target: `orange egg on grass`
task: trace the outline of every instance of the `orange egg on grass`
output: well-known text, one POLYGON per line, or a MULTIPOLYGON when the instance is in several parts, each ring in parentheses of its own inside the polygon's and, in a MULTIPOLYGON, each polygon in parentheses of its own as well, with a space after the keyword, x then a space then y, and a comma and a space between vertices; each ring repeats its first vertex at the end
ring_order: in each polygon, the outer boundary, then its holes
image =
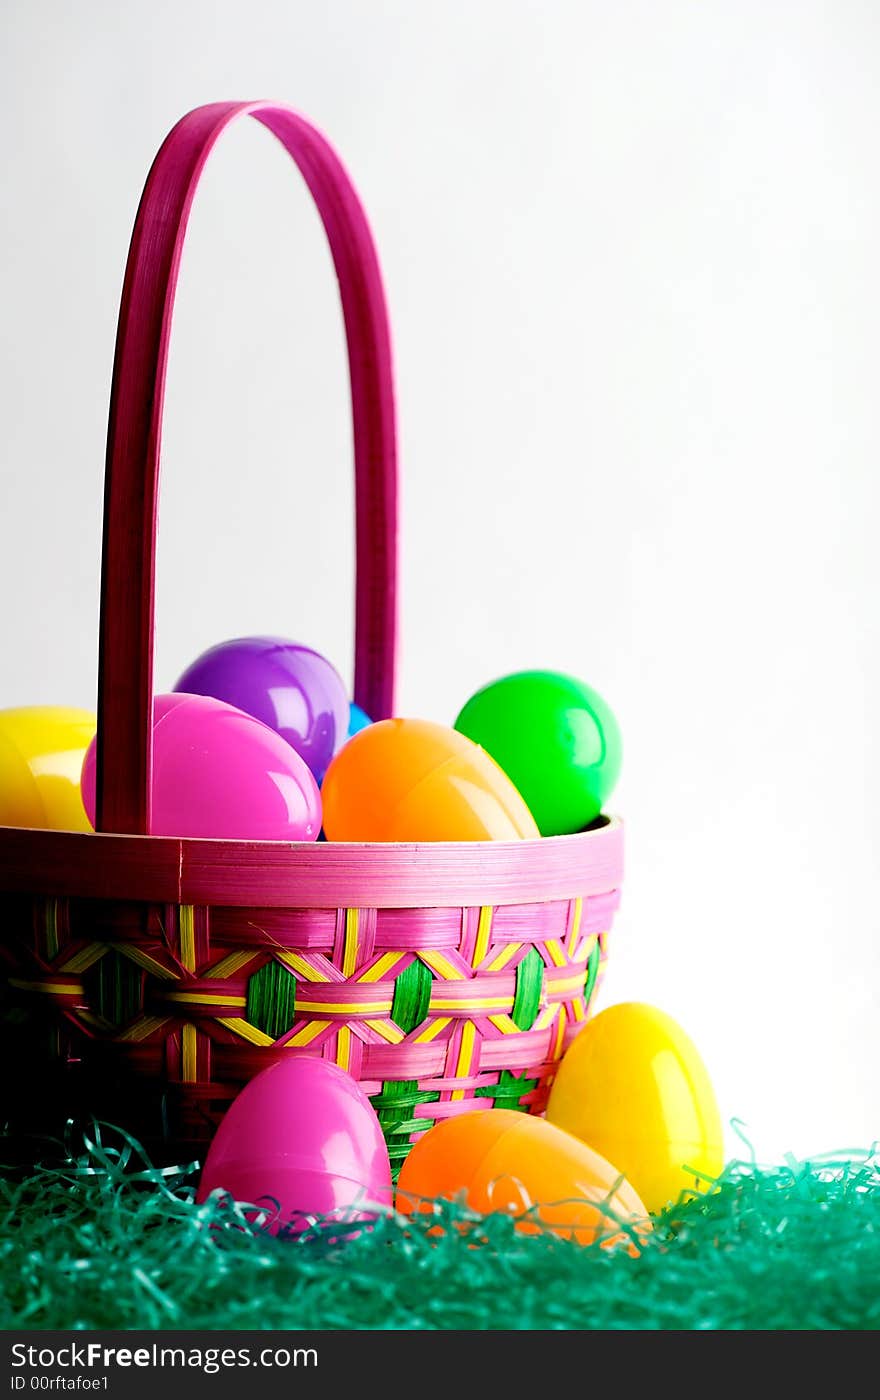
POLYGON ((441 1121, 416 1140, 405 1159, 398 1180, 395 1205, 400 1214, 431 1214, 436 1199, 463 1199, 467 1207, 480 1214, 500 1212, 514 1216, 519 1230, 533 1233, 548 1229, 560 1236, 583 1244, 622 1245, 635 1255, 639 1251, 635 1240, 650 1228, 644 1204, 619 1171, 582 1142, 539 1117, 508 1109, 472 1110, 441 1121))

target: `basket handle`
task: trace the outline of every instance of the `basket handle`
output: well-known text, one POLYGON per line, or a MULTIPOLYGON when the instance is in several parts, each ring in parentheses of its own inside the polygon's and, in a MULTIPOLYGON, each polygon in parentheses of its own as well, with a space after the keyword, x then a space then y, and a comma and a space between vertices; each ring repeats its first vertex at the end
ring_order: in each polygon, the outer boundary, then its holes
POLYGON ((250 115, 272 131, 296 162, 322 218, 339 283, 348 352, 355 461, 356 567, 354 699, 376 720, 393 713, 396 645, 397 505, 396 437, 391 346, 383 284, 375 246, 362 205, 339 158, 324 136, 293 108, 270 102, 223 102, 194 108, 173 127, 156 155, 145 184, 133 230, 122 291, 112 380, 105 472, 97 709, 96 828, 100 831, 146 834, 150 823, 156 535, 162 413, 174 297, 190 209, 206 159, 225 126, 241 115, 250 115))

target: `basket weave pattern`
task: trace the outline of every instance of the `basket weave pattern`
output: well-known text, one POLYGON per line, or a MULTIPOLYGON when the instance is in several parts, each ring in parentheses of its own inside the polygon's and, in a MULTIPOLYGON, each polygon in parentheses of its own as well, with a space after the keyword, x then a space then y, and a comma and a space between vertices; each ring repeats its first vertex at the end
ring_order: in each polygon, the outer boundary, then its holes
POLYGON ((318 1054, 332 1059, 357 1077, 379 1113, 393 1159, 401 1161, 413 1139, 442 1117, 496 1105, 541 1112, 553 1067, 587 1015, 604 969, 607 933, 618 899, 615 891, 605 896, 500 907, 304 910, 130 904, 51 898, 19 906, 13 940, 19 972, 10 978, 12 988, 48 1000, 76 1038, 112 1046, 139 1075, 163 1081, 173 1100, 178 1134, 188 1138, 208 1138, 239 1087, 278 1052, 318 1054), (255 983, 271 977, 270 1015, 278 1010, 277 982, 288 983, 283 1028, 259 1017, 255 983))
MULTIPOLYGON (((0 999, 6 1050, 21 1042, 24 1099, 41 1108, 41 1072, 53 1066, 86 1084, 107 1084, 102 1110, 147 1142, 205 1143, 240 1086, 279 1055, 311 1054, 334 1060, 358 1079, 379 1113, 396 1167, 417 1135, 443 1117, 496 1104, 541 1113, 558 1059, 588 1014, 601 980, 622 874, 622 827, 612 816, 573 836, 513 842, 289 843, 150 836, 155 575, 161 428, 172 311, 189 212, 206 158, 229 122, 248 115, 272 132, 293 158, 321 215, 338 279, 349 360, 355 473, 356 539, 354 699, 375 721, 396 713, 397 456, 391 349, 383 283, 367 218, 345 169, 325 137, 296 111, 275 103, 212 103, 187 114, 168 134, 148 174, 133 231, 121 300, 108 426, 99 630, 95 834, 0 828, 0 999)), ((0 1076, 0 1092, 9 1098, 15 1076, 0 1076)))

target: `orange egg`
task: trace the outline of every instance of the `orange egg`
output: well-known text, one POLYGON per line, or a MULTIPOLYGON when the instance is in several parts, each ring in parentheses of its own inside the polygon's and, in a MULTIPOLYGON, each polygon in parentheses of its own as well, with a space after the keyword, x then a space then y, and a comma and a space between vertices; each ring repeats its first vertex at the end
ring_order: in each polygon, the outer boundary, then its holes
POLYGON ((434 1199, 463 1199, 467 1207, 480 1214, 503 1212, 517 1217, 517 1228, 527 1233, 547 1229, 583 1244, 624 1245, 633 1255, 639 1252, 633 1235, 641 1236, 650 1226, 647 1209, 631 1186, 611 1164, 579 1140, 541 1118, 513 1110, 493 1109, 466 1112, 440 1122, 416 1140, 402 1166, 397 1185, 396 1209, 403 1214, 432 1212, 434 1199))
POLYGON ((476 744, 447 725, 418 719, 394 718, 376 722, 350 738, 333 758, 322 783, 323 825, 327 841, 388 842, 471 841, 537 839, 541 836, 523 798, 496 762, 476 744))

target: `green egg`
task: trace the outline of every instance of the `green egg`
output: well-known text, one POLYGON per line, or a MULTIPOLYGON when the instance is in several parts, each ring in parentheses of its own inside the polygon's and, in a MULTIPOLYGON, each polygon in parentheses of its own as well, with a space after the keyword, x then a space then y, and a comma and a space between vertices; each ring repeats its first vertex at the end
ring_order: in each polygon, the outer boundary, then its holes
POLYGON ((532 813, 543 837, 583 831, 601 812, 619 777, 622 759, 621 735, 615 716, 605 700, 591 686, 573 676, 546 670, 530 670, 507 675, 481 688, 464 704, 453 727, 487 751, 514 783, 532 813))

